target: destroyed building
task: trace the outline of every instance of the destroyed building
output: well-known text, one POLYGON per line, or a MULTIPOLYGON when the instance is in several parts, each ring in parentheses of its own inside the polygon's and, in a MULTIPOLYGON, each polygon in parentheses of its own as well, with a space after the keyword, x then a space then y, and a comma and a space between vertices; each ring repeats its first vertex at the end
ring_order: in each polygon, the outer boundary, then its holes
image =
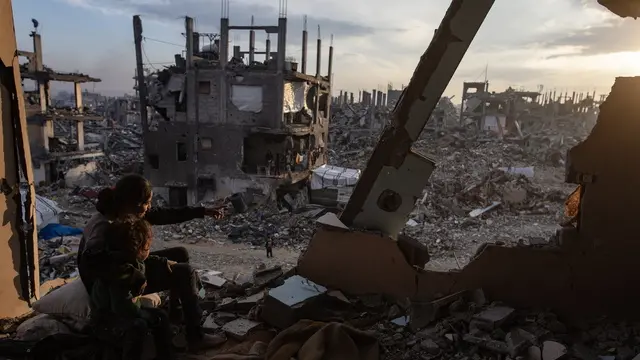
POLYGON ((25 102, 27 118, 28 135, 31 151, 35 182, 48 184, 57 181, 61 176, 60 165, 72 160, 95 158, 105 155, 99 148, 90 149, 85 143, 84 121, 101 121, 103 117, 90 113, 83 105, 83 94, 81 86, 83 83, 98 82, 102 80, 84 74, 76 73, 65 73, 52 70, 44 65, 43 58, 41 36, 37 30, 37 21, 34 21, 35 29, 29 34, 33 39, 33 51, 18 51, 18 55, 26 58, 28 62, 20 66, 20 72, 22 80, 33 80, 37 88, 33 91, 25 91, 25 102), (74 84, 74 94, 75 102, 73 107, 55 108, 52 103, 51 96, 51 85, 53 81, 62 82, 70 82, 74 84), (62 128, 72 136, 70 140, 63 137, 56 137, 55 128, 62 128))
MULTIPOLYGON (((309 178, 313 169, 326 163, 326 150, 331 100, 331 75, 333 47, 329 47, 328 75, 321 75, 321 39, 317 39, 317 64, 315 74, 307 74, 307 37, 306 22, 303 37, 302 60, 300 64, 286 59, 287 25, 286 13, 281 12, 276 26, 231 25, 227 14, 220 19, 220 33, 212 44, 200 48, 198 39, 202 35, 194 31, 192 19, 186 21, 187 45, 186 58, 176 54, 176 64, 137 82, 148 88, 148 104, 157 114, 149 124, 143 124, 145 148, 145 173, 158 193, 173 205, 193 204, 206 198, 225 196, 252 189, 266 194, 281 185, 298 183, 309 178), (228 45, 231 31, 249 31, 250 39, 249 50, 234 46, 230 55, 228 45), (267 32, 265 49, 256 50, 256 32, 267 32), (276 37, 276 48, 271 48, 271 37, 276 37)), ((142 25, 137 17, 134 21, 137 41, 141 39, 142 25)), ((147 90, 140 88, 141 100, 146 101, 145 94, 147 90)), ((144 112, 141 119, 148 120, 144 112)))

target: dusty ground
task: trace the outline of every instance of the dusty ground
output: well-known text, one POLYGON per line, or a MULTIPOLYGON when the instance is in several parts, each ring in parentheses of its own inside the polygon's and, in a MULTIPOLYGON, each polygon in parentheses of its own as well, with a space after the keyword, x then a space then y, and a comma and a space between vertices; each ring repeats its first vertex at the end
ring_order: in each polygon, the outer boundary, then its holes
POLYGON ((263 263, 268 266, 276 265, 280 265, 287 269, 295 265, 299 254, 295 251, 283 248, 274 248, 274 258, 267 258, 265 249, 250 246, 243 244, 234 244, 224 239, 213 239, 209 241, 192 244, 188 242, 176 241, 165 241, 161 239, 155 239, 151 249, 156 250, 171 247, 182 246, 188 249, 191 257, 190 261, 197 269, 204 269, 222 271, 225 277, 232 278, 238 274, 244 275, 251 274, 254 268, 259 264, 263 263))

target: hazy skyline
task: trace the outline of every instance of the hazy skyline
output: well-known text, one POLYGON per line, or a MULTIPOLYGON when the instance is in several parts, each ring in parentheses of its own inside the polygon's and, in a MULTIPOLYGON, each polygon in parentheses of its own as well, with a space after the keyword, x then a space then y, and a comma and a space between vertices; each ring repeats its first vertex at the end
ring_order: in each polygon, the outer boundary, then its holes
MULTIPOLYGON (((497 0, 445 94, 459 96, 463 81, 484 80, 487 65, 491 91, 501 91, 509 86, 534 90, 541 84, 548 90, 608 93, 616 76, 640 75, 640 27, 638 21, 617 18, 594 0, 497 0)), ((132 29, 132 15, 140 14, 143 20, 146 60, 158 68, 173 61, 173 55, 183 50, 184 15, 194 16, 197 32, 218 32, 221 0, 20 0, 13 3, 19 49, 32 50, 32 42, 29 33, 32 29, 31 18, 38 19, 43 40, 44 61, 47 66, 60 71, 78 71, 103 79, 94 89, 110 95, 132 91, 135 62, 132 29)), ((425 50, 450 1, 445 0, 418 2, 414 0, 352 0, 348 2, 333 0, 289 0, 287 55, 300 59, 302 20, 304 15, 308 16, 309 39, 308 72, 315 72, 315 41, 319 24, 323 41, 322 74, 327 73, 327 58, 330 35, 334 34, 334 95, 341 90, 356 92, 360 89, 386 88, 388 81, 397 88, 407 83, 421 55, 425 50)), ((253 14, 256 24, 277 24, 278 0, 230 0, 230 24, 249 24, 253 14)), ((247 48, 248 33, 232 33, 231 40, 247 48)), ((258 32, 257 43, 261 47, 266 35, 258 32)), ((56 90, 66 88, 56 84, 56 90)))

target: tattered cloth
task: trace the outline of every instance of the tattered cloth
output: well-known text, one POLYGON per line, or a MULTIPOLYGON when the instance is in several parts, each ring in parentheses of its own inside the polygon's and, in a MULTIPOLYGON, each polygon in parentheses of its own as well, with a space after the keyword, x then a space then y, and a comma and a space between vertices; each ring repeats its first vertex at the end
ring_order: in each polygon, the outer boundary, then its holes
POLYGON ((279 333, 269 344, 264 355, 252 352, 248 354, 231 353, 215 355, 211 360, 289 360, 293 358, 300 360, 379 360, 379 346, 376 338, 371 334, 340 323, 327 323, 308 320, 302 320, 279 333))

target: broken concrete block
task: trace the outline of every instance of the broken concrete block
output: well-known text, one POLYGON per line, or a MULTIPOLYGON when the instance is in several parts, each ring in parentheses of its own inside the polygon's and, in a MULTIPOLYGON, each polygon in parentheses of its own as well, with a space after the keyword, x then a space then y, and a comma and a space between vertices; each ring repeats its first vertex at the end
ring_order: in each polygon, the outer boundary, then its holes
POLYGON ((436 355, 440 353, 440 347, 434 341, 430 339, 427 339, 420 342, 420 347, 421 349, 426 351, 430 354, 432 355, 436 355))
POLYGON ((220 327, 215 321, 215 316, 214 314, 210 314, 206 319, 202 327, 205 333, 212 333, 219 329, 220 327))
POLYGON ((244 340, 249 333, 253 330, 259 327, 262 324, 246 319, 241 318, 232 321, 224 325, 221 329, 230 337, 240 341, 244 340))
POLYGON ((506 335, 505 340, 509 349, 509 354, 513 357, 515 357, 521 353, 530 346, 534 344, 536 339, 534 335, 524 330, 520 329, 513 329, 506 335))
POLYGON ((259 287, 265 286, 278 278, 283 275, 283 271, 280 266, 276 266, 268 269, 264 269, 254 272, 254 284, 259 287))
POLYGON ((260 292, 242 299, 237 300, 236 305, 236 309, 244 311, 248 311, 261 301, 264 298, 265 294, 264 292, 260 292))
POLYGON ((444 297, 427 303, 411 302, 410 314, 411 320, 410 325, 413 330, 416 330, 426 326, 433 321, 442 316, 446 313, 449 306, 456 301, 463 299, 465 292, 460 292, 444 297))
POLYGON ((515 314, 515 310, 513 308, 502 306, 495 306, 487 309, 483 311, 478 314, 474 315, 473 320, 474 325, 481 329, 489 331, 493 330, 499 327, 503 324, 510 320, 513 315, 515 314))
POLYGON ((542 360, 556 360, 561 359, 567 356, 567 350, 566 346, 560 343, 553 341, 544 341, 542 349, 542 360))
POLYGON ((222 273, 218 271, 212 270, 203 270, 198 272, 199 278, 204 283, 212 286, 217 288, 221 288, 228 281, 222 277, 222 273))
POLYGON ((285 328, 291 326, 298 320, 298 316, 304 313, 306 304, 318 297, 327 293, 326 288, 298 275, 295 275, 285 280, 284 284, 269 291, 265 299, 262 313, 262 318, 269 324, 279 328, 285 328))

